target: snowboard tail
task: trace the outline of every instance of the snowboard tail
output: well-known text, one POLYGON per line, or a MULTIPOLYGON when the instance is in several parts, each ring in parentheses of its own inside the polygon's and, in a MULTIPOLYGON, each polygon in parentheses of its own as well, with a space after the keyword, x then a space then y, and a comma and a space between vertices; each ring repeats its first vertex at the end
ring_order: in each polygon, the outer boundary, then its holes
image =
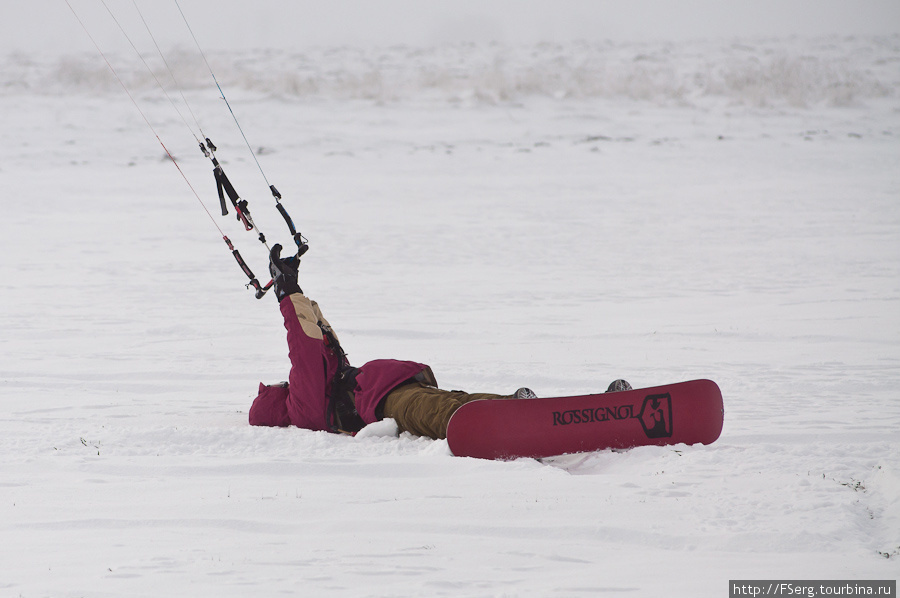
POLYGON ((490 459, 537 458, 570 453, 651 445, 694 444, 710 444, 718 438, 722 430, 724 413, 722 396, 719 387, 712 380, 696 380, 650 388, 619 392, 566 397, 527 399, 481 400, 464 404, 451 416, 447 433, 449 446, 454 455, 490 459))

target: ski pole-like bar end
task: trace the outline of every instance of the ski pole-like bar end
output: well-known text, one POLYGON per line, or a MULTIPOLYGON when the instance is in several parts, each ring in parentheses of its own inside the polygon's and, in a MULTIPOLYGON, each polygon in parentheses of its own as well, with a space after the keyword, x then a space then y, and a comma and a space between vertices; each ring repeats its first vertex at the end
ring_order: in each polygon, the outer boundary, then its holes
POLYGON ((256 299, 261 299, 274 284, 274 280, 270 280, 265 286, 260 286, 257 280, 256 283, 257 284, 253 285, 256 290, 255 295, 256 299))

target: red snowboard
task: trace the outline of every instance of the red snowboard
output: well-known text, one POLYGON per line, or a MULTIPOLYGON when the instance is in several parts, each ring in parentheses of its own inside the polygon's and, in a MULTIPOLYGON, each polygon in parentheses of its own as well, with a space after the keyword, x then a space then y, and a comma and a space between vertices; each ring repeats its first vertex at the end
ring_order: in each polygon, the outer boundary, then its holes
POLYGON ((450 448, 454 455, 490 459, 537 458, 570 453, 650 445, 713 443, 722 431, 724 411, 721 391, 714 381, 696 380, 656 387, 622 392, 566 397, 473 401, 462 406, 450 419, 447 435, 450 448))

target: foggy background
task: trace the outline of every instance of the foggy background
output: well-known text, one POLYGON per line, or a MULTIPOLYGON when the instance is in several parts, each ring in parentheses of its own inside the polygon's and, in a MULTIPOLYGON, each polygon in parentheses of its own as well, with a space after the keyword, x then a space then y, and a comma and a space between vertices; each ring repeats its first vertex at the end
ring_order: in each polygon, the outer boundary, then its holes
MULTIPOLYGON (((419 46, 468 41, 516 44, 545 41, 598 40, 683 40, 696 38, 893 34, 900 33, 900 2, 893 0, 679 0, 640 0, 625 2, 598 0, 459 0, 452 2, 423 2, 415 0, 351 0, 311 1, 257 0, 252 2, 212 0, 181 0, 181 6, 204 47, 217 50, 268 47, 284 49, 318 46, 407 44, 419 46)), ((61 53, 93 49, 64 0, 34 0, 27 2, 4 0, 0 22, 0 52, 61 53)), ((185 44, 184 31, 174 1, 138 2, 161 45, 185 44)), ((120 37, 99 0, 69 0, 100 43, 120 43, 120 37)), ((106 0, 112 10, 126 18, 134 12, 131 0, 106 0)))

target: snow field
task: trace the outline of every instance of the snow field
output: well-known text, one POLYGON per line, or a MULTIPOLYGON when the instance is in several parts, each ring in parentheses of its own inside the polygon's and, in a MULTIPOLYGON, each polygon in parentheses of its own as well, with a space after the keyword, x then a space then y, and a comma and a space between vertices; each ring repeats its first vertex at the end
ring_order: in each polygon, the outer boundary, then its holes
MULTIPOLYGON (((273 86, 235 83, 230 98, 267 173, 312 247, 301 268, 301 287, 321 305, 355 364, 383 356, 429 362, 443 387, 504 393, 526 384, 545 396, 595 391, 620 376, 639 387, 704 376, 718 381, 725 397, 725 429, 713 446, 658 447, 502 463, 453 458, 445 443, 381 432, 354 439, 304 431, 250 428, 245 419, 258 382, 285 380, 288 366, 282 324, 273 299, 254 300, 216 230, 123 93, 59 80, 64 95, 30 84, 61 68, 53 62, 23 66, 0 95, 4 120, 0 184, 3 188, 0 401, 0 594, 13 596, 306 595, 363 596, 722 596, 730 579, 896 579, 900 545, 900 410, 896 401, 900 375, 900 227, 896 40, 834 40, 815 73, 852 73, 840 81, 862 81, 847 102, 808 85, 802 102, 778 91, 784 78, 763 78, 752 92, 669 85, 695 56, 734 73, 733 52, 764 64, 774 53, 797 65, 823 41, 773 40, 736 47, 685 43, 664 48, 616 47, 607 61, 656 57, 648 93, 553 94, 543 50, 506 49, 506 64, 524 64, 477 87, 487 49, 425 49, 417 63, 409 50, 392 50, 390 94, 343 91, 320 82, 315 93, 286 94, 273 86), (408 84, 434 65, 458 74, 442 87, 408 84), (530 66, 542 83, 536 91, 508 83, 530 66)), ((232 179, 270 241, 290 242, 252 161, 215 93, 191 87, 189 94, 232 179)), ((265 251, 231 219, 219 217, 210 170, 183 124, 152 88, 138 84, 138 99, 208 208, 260 278, 265 274, 265 251)), ((246 72, 273 73, 264 54, 243 56, 246 72)), ((335 60, 350 73, 366 73, 342 51, 335 60)), ((82 73, 92 58, 73 57, 64 67, 82 73)), ((577 63, 578 49, 562 49, 567 64, 577 63)), ((597 70, 585 75, 599 89, 597 70)))

